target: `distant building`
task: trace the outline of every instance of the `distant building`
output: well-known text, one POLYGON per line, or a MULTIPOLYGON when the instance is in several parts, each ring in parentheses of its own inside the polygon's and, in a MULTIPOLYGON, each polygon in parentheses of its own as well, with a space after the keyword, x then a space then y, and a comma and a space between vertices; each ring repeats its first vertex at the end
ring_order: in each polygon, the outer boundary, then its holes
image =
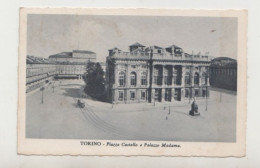
POLYGON ((211 64, 210 67, 210 82, 211 86, 219 88, 231 90, 236 91, 237 89, 237 61, 233 59, 226 57, 219 57, 214 59, 213 59, 211 64))
POLYGON ((26 92, 29 92, 42 86, 50 81, 54 75, 56 71, 56 69, 55 65, 50 63, 48 59, 31 56, 27 56, 26 61, 26 92))
POLYGON ((58 79, 82 79, 83 74, 86 72, 86 64, 89 62, 96 62, 96 53, 92 52, 93 51, 81 50, 74 50, 71 52, 64 52, 49 56, 49 58, 50 62, 56 65, 56 71, 55 78, 58 79))
POLYGON ((204 97, 209 96, 209 66, 211 62, 208 56, 198 55, 191 55, 184 52, 180 47, 173 45, 166 48, 155 46, 146 47, 138 42, 129 46, 129 52, 124 52, 116 47, 109 50, 109 55, 107 58, 106 76, 108 99, 111 102, 116 103, 149 102, 180 101, 184 99, 189 99, 193 97, 204 97))

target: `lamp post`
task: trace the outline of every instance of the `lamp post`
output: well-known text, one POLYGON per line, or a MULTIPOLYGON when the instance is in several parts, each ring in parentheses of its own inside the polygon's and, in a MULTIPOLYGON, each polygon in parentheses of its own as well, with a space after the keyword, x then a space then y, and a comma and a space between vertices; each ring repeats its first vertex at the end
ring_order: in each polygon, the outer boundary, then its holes
POLYGON ((207 110, 207 99, 208 91, 208 87, 206 85, 206 112, 207 110))
POLYGON ((168 114, 170 115, 171 110, 170 109, 170 101, 169 104, 169 109, 168 114))
POLYGON ((45 89, 46 88, 42 87, 41 86, 40 91, 42 91, 42 101, 41 101, 43 105, 43 92, 45 89))
POLYGON ((205 80, 206 84, 206 109, 205 109, 207 112, 207 105, 208 101, 207 103, 208 92, 208 88, 209 82, 208 81, 209 75, 209 71, 207 67, 206 72, 206 82, 205 80))

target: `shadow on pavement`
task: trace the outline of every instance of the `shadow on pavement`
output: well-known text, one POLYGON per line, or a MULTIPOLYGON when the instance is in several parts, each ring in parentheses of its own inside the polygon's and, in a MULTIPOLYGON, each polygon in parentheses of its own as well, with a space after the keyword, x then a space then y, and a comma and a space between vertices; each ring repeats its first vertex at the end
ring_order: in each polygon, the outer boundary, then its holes
POLYGON ((230 94, 231 95, 235 95, 236 97, 237 93, 236 91, 228 90, 220 88, 211 87, 210 90, 210 91, 214 91, 222 93, 230 94))
POLYGON ((77 88, 65 88, 61 90, 63 90, 66 91, 62 94, 65 96, 76 98, 79 98, 80 96, 79 91, 81 90, 77 88))

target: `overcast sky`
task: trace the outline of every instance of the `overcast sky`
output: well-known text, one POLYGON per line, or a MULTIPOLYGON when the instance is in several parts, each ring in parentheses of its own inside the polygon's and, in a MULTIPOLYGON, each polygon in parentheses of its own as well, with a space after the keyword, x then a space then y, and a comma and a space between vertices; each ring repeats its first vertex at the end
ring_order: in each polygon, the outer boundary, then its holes
POLYGON ((27 44, 27 54, 30 55, 47 58, 50 55, 66 51, 71 51, 76 49, 83 50, 90 50, 97 53, 97 59, 100 61, 105 61, 105 58, 108 54, 108 49, 115 47, 127 51, 129 45, 138 42, 146 46, 157 45, 163 47, 167 47, 174 44, 182 48, 185 52, 190 53, 195 52, 193 54, 209 52, 209 55, 216 57, 221 56, 230 57, 236 59, 237 55, 237 18, 201 17, 186 17, 164 16, 116 16, 66 15, 37 15, 28 15, 27 44))

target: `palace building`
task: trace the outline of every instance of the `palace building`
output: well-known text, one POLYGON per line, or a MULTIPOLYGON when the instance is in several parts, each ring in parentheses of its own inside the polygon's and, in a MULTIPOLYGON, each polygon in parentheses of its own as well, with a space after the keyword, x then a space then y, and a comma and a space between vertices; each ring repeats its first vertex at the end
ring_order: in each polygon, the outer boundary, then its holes
POLYGON ((86 50, 74 50, 71 52, 63 52, 53 55, 49 56, 49 58, 50 62, 56 65, 56 71, 55 78, 58 79, 82 79, 83 75, 86 71, 86 64, 89 62, 96 62, 96 53, 86 50))
POLYGON ((205 97, 209 96, 209 67, 211 62, 208 56, 200 55, 192 55, 184 52, 182 48, 174 45, 164 48, 157 46, 153 46, 147 47, 139 43, 136 43, 129 46, 129 52, 125 52, 115 47, 115 48, 109 50, 109 55, 106 60, 107 66, 106 72, 107 92, 108 100, 113 103, 151 102, 178 101, 195 97, 205 97))

